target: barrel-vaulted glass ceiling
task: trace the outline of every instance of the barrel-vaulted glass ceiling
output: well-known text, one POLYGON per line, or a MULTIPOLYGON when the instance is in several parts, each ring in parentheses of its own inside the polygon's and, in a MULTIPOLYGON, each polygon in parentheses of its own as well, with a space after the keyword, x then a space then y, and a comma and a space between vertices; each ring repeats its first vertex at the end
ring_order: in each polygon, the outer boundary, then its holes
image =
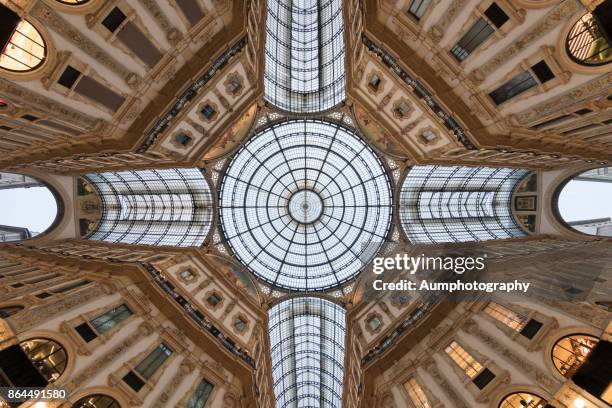
POLYGON ((272 307, 269 312, 270 337, 272 368, 277 408, 295 407, 326 408, 341 408, 344 358, 345 309, 325 299, 310 297, 288 299, 272 307))
POLYGON ((101 219, 89 239, 120 243, 184 247, 202 245, 208 234, 211 226, 213 211, 212 197, 208 183, 199 169, 177 168, 165 169, 92 173, 84 176, 95 188, 101 201, 101 219))
POLYGON ((237 257, 259 278, 277 287, 300 291, 323 290, 338 286, 355 276, 379 249, 386 238, 391 223, 392 201, 390 183, 385 169, 374 151, 351 130, 335 123, 312 119, 299 119, 277 123, 260 131, 235 154, 226 171, 221 188, 219 208, 221 220, 227 242, 237 257))
POLYGON ((400 191, 399 213, 401 222, 407 236, 412 243, 438 243, 479 241, 521 237, 526 234, 517 223, 512 213, 511 206, 512 193, 519 182, 528 174, 527 170, 521 169, 427 165, 413 167, 406 176, 400 191))
POLYGON ((343 23, 342 4, 340 0, 267 0, 267 11, 264 84, 266 100, 282 110, 300 113, 320 112, 332 108, 345 99, 345 84, 343 23))

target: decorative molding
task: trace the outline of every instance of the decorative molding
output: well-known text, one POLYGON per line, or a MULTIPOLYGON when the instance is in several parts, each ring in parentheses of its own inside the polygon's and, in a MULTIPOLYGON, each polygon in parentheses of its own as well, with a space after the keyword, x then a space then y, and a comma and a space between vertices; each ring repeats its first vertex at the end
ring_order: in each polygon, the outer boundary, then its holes
POLYGON ((539 384, 549 391, 554 391, 554 387, 559 384, 542 370, 528 360, 522 357, 501 343, 492 336, 483 330, 475 321, 470 318, 464 322, 462 327, 466 332, 474 335, 486 344, 494 349, 496 353, 502 356, 511 362, 516 368, 530 376, 539 384))
POLYGON ((456 17, 459 12, 465 8, 467 0, 454 0, 449 3, 449 7, 445 10, 442 16, 438 19, 437 23, 430 28, 428 32, 429 37, 436 42, 440 41, 444 35, 446 30, 451 23, 454 22, 456 17))
POLYGON ((52 303, 46 304, 36 307, 29 308, 11 316, 7 319, 17 333, 21 333, 38 325, 56 315, 64 314, 69 310, 74 308, 80 305, 94 300, 107 293, 107 289, 103 285, 99 284, 85 290, 77 291, 68 295, 60 300, 52 303))
POLYGON ((137 88, 142 79, 135 73, 130 71, 96 44, 83 35, 66 20, 59 15, 42 1, 37 1, 31 11, 32 15, 44 22, 46 26, 52 29, 85 53, 124 79, 131 88, 137 88))
POLYGON ((423 362, 424 368, 428 374, 432 376, 435 381, 446 394, 455 405, 455 408, 469 408, 462 397, 460 396, 458 392, 454 387, 443 375, 439 369, 435 360, 430 356, 423 362))
POLYGON ((531 29, 527 31, 501 51, 485 64, 471 72, 469 76, 474 82, 481 83, 492 72, 508 61, 536 40, 553 29, 559 26, 563 20, 574 13, 579 10, 580 4, 574 0, 566 0, 551 11, 542 19, 535 23, 531 29))
POLYGON ((183 37, 182 33, 173 25, 165 14, 160 8, 157 2, 153 0, 138 0, 147 10, 153 17, 158 25, 162 28, 166 35, 166 37, 171 44, 176 45, 183 37))
POLYGON ((128 335, 126 339, 120 343, 110 351, 94 361, 85 368, 69 382, 64 387, 69 391, 74 391, 97 374, 104 368, 114 361, 122 354, 140 340, 148 335, 154 330, 148 323, 144 322, 138 328, 135 333, 128 335))
POLYGON ((186 376, 192 372, 195 368, 195 364, 186 357, 181 363, 180 367, 172 378, 170 382, 169 381, 153 406, 153 408, 162 408, 166 406, 186 376))

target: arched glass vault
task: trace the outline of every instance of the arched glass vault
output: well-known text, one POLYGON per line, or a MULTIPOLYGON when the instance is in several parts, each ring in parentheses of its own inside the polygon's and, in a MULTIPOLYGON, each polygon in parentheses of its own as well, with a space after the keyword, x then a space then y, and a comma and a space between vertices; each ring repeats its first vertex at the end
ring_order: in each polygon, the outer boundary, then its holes
POLYGON ((319 112, 334 107, 345 99, 345 77, 344 60, 345 56, 343 30, 342 2, 338 0, 303 0, 298 2, 289 0, 267 0, 267 13, 264 82, 266 100, 282 110, 301 113, 319 112))
POLYGON ((269 312, 270 337, 273 383, 277 408, 299 407, 340 408, 342 403, 345 331, 345 310, 337 304, 324 299, 312 297, 288 299, 272 307, 269 312))
POLYGON ((219 202, 221 222, 226 241, 240 261, 248 267, 256 276, 272 285, 290 290, 305 291, 323 290, 338 286, 354 277, 381 248, 390 228, 392 209, 392 198, 389 178, 382 163, 373 150, 351 130, 338 124, 319 120, 309 119, 284 121, 261 130, 237 152, 228 166, 222 183, 219 202))
POLYGON ((529 172, 523 169, 428 165, 413 167, 407 174, 400 191, 399 212, 401 223, 411 243, 438 243, 480 241, 511 238, 525 236, 524 232, 517 223, 512 213, 511 204, 512 194, 516 186, 529 172))
POLYGON ((84 176, 96 190, 101 202, 101 219, 88 239, 119 243, 185 247, 202 245, 209 232, 213 214, 212 196, 207 181, 199 169, 176 168, 178 169, 164 169, 93 173, 84 176))

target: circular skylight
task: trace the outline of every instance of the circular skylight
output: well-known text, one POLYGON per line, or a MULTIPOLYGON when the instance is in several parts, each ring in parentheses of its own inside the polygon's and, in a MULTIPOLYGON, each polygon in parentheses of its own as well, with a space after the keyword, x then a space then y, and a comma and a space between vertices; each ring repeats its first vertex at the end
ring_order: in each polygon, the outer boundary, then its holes
POLYGON ((259 278, 275 286, 291 290, 308 291, 327 289, 338 286, 354 277, 378 251, 386 238, 390 225, 392 210, 391 190, 387 174, 379 158, 353 131, 336 124, 318 120, 292 120, 273 125, 260 131, 237 152, 228 166, 221 188, 220 199, 220 217, 226 240, 239 260, 259 278))

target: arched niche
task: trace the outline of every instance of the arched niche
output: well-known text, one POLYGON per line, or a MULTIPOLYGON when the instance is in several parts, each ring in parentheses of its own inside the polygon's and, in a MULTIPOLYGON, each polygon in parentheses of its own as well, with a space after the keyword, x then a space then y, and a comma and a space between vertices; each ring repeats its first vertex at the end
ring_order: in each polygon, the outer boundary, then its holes
POLYGON ((556 189, 552 198, 552 207, 553 213, 561 225, 577 233, 593 236, 606 237, 612 237, 612 208, 609 204, 612 200, 612 167, 602 167, 576 173, 562 181, 556 189))
POLYGON ((35 177, 23 174, 0 172, 0 242, 12 242, 41 237, 56 229, 62 220, 64 213, 64 202, 57 190, 49 184, 35 177))

